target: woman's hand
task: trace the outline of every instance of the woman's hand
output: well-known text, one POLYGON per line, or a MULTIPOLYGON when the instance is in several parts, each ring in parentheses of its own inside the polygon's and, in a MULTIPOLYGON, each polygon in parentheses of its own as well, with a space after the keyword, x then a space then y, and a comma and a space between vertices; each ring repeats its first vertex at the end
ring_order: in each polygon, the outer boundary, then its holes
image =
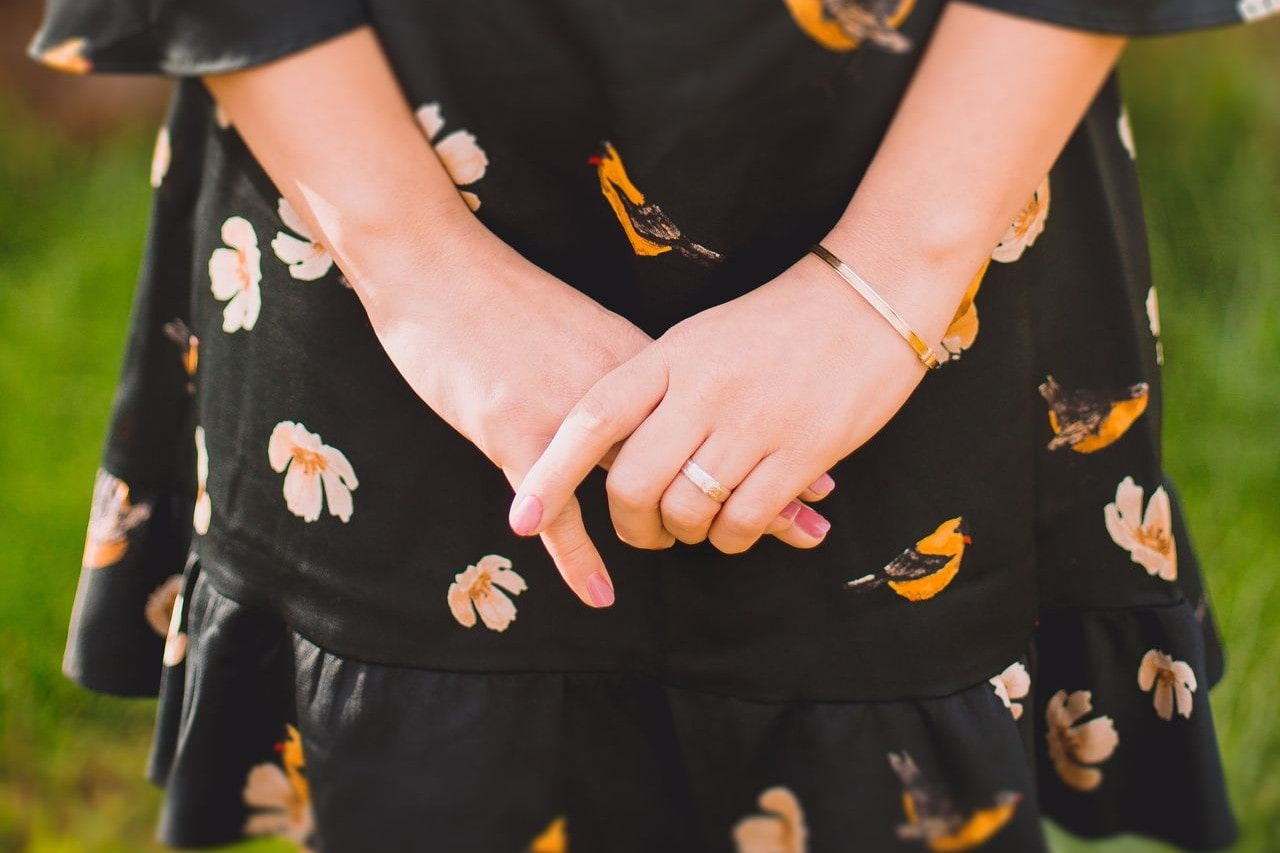
MULTIPOLYGON (((429 406, 501 468, 514 488, 518 487, 573 405, 604 375, 650 346, 651 338, 633 324, 529 262, 473 220, 428 264, 405 270, 403 286, 383 289, 369 316, 382 346, 411 387, 429 406)), ((548 551, 568 585, 587 603, 605 607, 613 601, 612 586, 600 555, 585 530, 577 500, 570 489, 539 531, 548 551)), ((769 526, 783 541, 804 547, 817 540, 792 524, 789 510, 769 526)), ((787 497, 817 500, 822 495, 803 487, 821 479, 817 474, 787 497)), ((608 468, 614 452, 606 447, 582 476, 598 463, 608 468)), ((799 513, 814 512, 792 500, 799 513)))
MULTIPOLYGON (((708 309, 673 326, 649 348, 600 379, 574 407, 520 487, 516 503, 525 495, 536 495, 552 519, 598 460, 622 440, 606 480, 613 522, 623 540, 638 547, 663 548, 671 535, 689 544, 707 539, 720 550, 731 554, 747 550, 767 530, 789 500, 816 477, 868 440, 899 410, 927 370, 891 325, 819 259, 807 256, 779 277, 736 299, 708 309), (678 470, 690 456, 733 492, 722 505, 706 496, 678 470)), ((903 311, 930 340, 937 340, 949 319, 942 302, 903 311)), ((806 507, 794 519, 812 545, 820 542, 829 524, 806 507)), ((518 533, 531 534, 545 529, 543 524, 520 526, 513 512, 512 523, 518 533)), ((885 286, 881 294, 902 294, 885 286)))

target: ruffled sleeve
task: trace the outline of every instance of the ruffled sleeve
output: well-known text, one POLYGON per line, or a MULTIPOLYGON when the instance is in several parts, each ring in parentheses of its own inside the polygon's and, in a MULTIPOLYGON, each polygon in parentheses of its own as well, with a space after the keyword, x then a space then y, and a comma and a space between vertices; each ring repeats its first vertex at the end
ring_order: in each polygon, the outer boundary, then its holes
POLYGON ((1156 35, 1206 28, 1253 22, 1280 12, 1280 0, 964 0, 976 5, 1079 29, 1133 36, 1156 35))
POLYGON ((27 49, 32 57, 53 68, 70 73, 109 72, 191 76, 232 71, 274 59, 353 29, 368 20, 362 0, 47 0, 43 21, 27 49))

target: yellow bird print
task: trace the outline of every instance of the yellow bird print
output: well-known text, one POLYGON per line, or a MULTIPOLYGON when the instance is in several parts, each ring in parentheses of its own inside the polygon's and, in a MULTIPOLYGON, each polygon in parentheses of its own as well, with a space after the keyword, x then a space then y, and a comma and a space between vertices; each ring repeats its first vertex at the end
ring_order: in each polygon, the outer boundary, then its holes
POLYGON ((941 347, 948 352, 949 360, 958 360, 962 351, 972 345, 977 335, 979 324, 977 307, 974 300, 992 260, 987 258, 971 281, 962 298, 952 319, 941 340, 941 347))
POLYGON ((647 202, 644 194, 632 183, 614 146, 604 141, 602 154, 590 157, 587 163, 596 166, 602 192, 614 211, 637 256, 654 256, 675 250, 685 257, 703 264, 709 264, 719 260, 720 254, 702 245, 689 241, 657 204, 647 202))
POLYGON ((1146 409, 1149 393, 1148 383, 1141 381, 1122 388, 1111 388, 1064 390, 1052 375, 1047 375, 1045 382, 1037 387, 1049 406, 1048 416, 1050 425, 1055 434, 1046 447, 1052 451, 1066 446, 1079 453, 1091 453, 1107 446, 1119 439, 1146 409))
POLYGON ((948 586, 958 572, 965 548, 971 541, 962 517, 955 517, 944 522, 933 532, 893 559, 881 570, 847 582, 847 587, 859 591, 866 591, 886 584, 900 596, 911 601, 920 601, 932 598, 948 586))
POLYGON ((526 853, 568 853, 568 838, 566 830, 566 820, 562 815, 554 819, 533 841, 527 849, 526 853))
POLYGON ((982 845, 998 832, 1012 817, 1023 795, 1007 790, 996 794, 993 806, 975 811, 966 818, 944 793, 928 783, 912 758, 905 751, 900 755, 889 753, 889 762, 903 785, 903 810, 907 822, 898 826, 898 836, 905 840, 920 840, 934 853, 960 853, 982 845))
POLYGON ((897 29, 911 12, 916 0, 784 0, 797 25, 812 39, 829 50, 843 52, 854 50, 865 41, 892 53, 904 53, 912 48, 913 42, 897 29))
POLYGON ((182 365, 188 377, 187 389, 189 393, 194 393, 194 386, 193 379, 198 365, 199 339, 185 323, 182 319, 177 318, 164 324, 162 328, 165 336, 178 347, 182 365))

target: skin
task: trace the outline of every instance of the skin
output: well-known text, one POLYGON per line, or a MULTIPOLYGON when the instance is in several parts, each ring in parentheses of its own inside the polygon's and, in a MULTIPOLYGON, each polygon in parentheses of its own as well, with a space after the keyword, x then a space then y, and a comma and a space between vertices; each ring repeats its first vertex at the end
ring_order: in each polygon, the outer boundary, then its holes
MULTIPOLYGON (((772 282, 674 325, 657 340, 517 254, 473 217, 419 129, 371 29, 361 28, 280 60, 203 80, 270 177, 333 255, 364 305, 379 341, 415 393, 505 472, 516 493, 510 520, 517 534, 539 535, 566 583, 587 605, 608 607, 614 599, 609 573, 583 525, 575 489, 597 464, 609 470, 606 485, 615 531, 624 542, 651 550, 707 540, 726 553, 742 552, 767 533, 800 548, 820 544, 826 520, 801 502, 817 500, 835 485, 824 472, 871 437, 902 405, 927 370, 890 325, 818 259, 807 255, 772 282), (678 469, 690 455, 734 492, 722 505, 702 494, 678 469)), ((953 1, 947 5, 888 133, 840 221, 822 241, 874 286, 928 343, 938 342, 978 269, 1058 155, 1126 43, 1123 37, 1075 31, 953 1)))

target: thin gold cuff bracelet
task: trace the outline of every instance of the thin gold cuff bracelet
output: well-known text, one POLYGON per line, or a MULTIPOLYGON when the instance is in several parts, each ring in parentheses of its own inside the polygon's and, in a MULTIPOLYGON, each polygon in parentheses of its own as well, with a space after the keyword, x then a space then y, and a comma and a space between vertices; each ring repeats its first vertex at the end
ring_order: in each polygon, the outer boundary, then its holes
POLYGON ((928 368, 937 369, 942 365, 937 355, 924 341, 887 302, 846 264, 828 250, 820 243, 813 243, 809 250, 828 264, 879 312, 899 333, 913 349, 922 363, 928 368))

